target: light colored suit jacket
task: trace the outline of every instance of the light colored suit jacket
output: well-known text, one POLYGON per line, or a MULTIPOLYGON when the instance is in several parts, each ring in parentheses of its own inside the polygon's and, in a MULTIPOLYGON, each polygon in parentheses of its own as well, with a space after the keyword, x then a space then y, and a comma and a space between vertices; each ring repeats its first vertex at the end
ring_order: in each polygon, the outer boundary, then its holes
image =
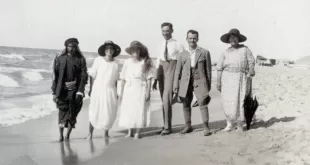
MULTIPOLYGON (((195 69, 192 76, 193 76, 194 80, 193 84, 194 86, 194 92, 197 99, 197 100, 208 97, 210 89, 211 91, 212 71, 210 52, 209 51, 202 48, 201 48, 197 50, 196 49, 195 60, 195 69)), ((174 82, 173 87, 174 85, 174 90, 178 88, 178 96, 181 97, 185 98, 188 90, 191 73, 191 65, 190 52, 186 50, 182 52, 178 58, 177 64, 175 72, 174 82)))

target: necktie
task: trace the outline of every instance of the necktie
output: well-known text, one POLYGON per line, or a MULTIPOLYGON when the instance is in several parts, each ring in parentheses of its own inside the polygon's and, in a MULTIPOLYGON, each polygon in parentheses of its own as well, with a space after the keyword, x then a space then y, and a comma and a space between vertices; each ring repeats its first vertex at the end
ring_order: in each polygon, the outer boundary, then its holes
POLYGON ((166 41, 165 48, 164 56, 166 61, 168 60, 168 48, 167 47, 168 41, 166 41))

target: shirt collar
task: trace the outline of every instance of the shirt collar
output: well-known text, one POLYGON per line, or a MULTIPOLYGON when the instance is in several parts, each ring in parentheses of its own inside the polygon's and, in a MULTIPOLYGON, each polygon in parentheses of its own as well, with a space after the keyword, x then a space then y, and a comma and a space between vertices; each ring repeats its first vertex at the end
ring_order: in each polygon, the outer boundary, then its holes
POLYGON ((170 42, 175 41, 175 40, 172 36, 169 40, 165 40, 164 38, 164 42, 167 42, 165 41, 170 42))
POLYGON ((186 50, 189 52, 194 52, 200 49, 201 48, 197 45, 196 49, 195 50, 191 50, 189 46, 187 46, 186 50))

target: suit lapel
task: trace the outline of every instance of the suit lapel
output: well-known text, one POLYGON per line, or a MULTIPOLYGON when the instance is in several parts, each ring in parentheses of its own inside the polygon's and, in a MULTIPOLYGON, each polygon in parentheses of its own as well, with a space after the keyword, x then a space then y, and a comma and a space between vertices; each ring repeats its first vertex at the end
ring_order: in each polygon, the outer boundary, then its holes
POLYGON ((190 52, 186 51, 184 51, 185 60, 185 64, 189 59, 190 61, 190 52))
POLYGON ((195 55, 195 63, 194 63, 196 67, 199 57, 200 57, 202 53, 200 49, 197 49, 195 55))

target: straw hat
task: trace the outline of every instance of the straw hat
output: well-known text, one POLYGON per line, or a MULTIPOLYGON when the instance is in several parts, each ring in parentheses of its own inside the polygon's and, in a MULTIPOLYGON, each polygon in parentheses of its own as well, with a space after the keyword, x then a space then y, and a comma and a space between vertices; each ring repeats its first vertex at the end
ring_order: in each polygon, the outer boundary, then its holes
POLYGON ((131 54, 131 50, 134 48, 136 48, 140 49, 142 55, 144 52, 147 52, 147 49, 141 42, 137 41, 132 41, 129 47, 124 50, 129 54, 131 54))
POLYGON ((247 40, 247 38, 243 35, 242 35, 238 29, 231 29, 229 32, 221 36, 221 38, 220 38, 222 42, 227 43, 229 43, 229 39, 230 35, 234 35, 238 37, 239 38, 239 42, 243 42, 247 40))
POLYGON ((105 56, 105 50, 106 46, 110 45, 113 46, 113 47, 115 51, 113 55, 113 57, 115 57, 119 55, 121 51, 121 48, 116 44, 109 40, 107 41, 102 45, 98 48, 98 54, 102 56, 105 56))

